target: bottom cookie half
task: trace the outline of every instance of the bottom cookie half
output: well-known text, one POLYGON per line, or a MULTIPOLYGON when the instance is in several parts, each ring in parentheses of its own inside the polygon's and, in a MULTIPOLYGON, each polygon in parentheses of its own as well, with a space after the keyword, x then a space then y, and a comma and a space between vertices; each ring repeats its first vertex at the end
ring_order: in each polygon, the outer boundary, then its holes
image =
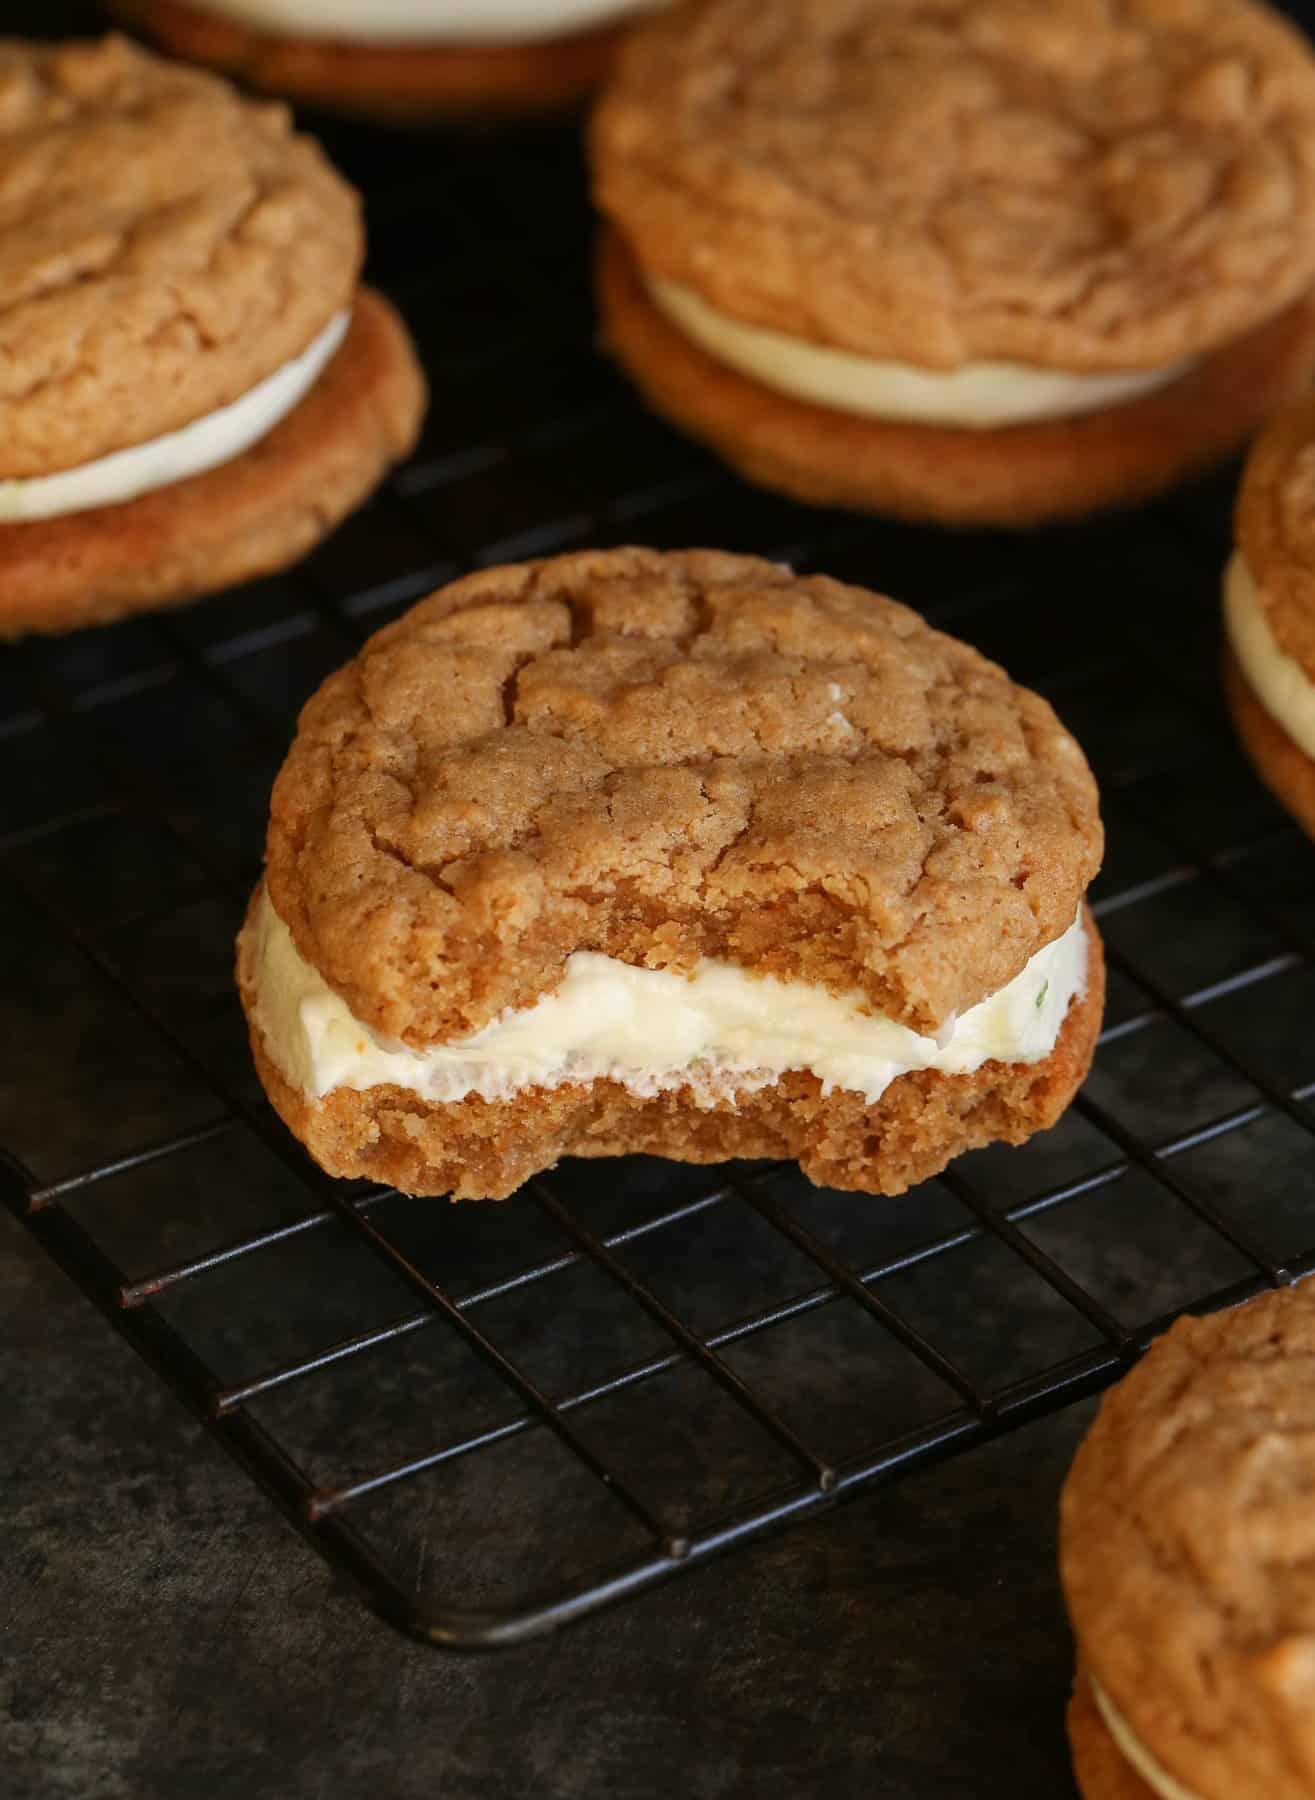
POLYGON ((454 1104, 429 1104, 404 1088, 336 1089, 318 1100, 290 1087, 270 1060, 255 1015, 246 933, 239 945, 238 978, 251 1027, 253 1054, 262 1083, 283 1120, 323 1168, 339 1176, 371 1179, 417 1194, 500 1199, 562 1158, 646 1153, 691 1163, 714 1163, 738 1157, 793 1159, 817 1185, 893 1195, 937 1173, 956 1155, 995 1141, 1018 1143, 1057 1122, 1087 1073, 1100 1027, 1104 996, 1104 969, 1099 936, 1088 919, 1088 974, 1086 992, 1072 1003, 1051 1056, 1032 1064, 989 1062, 967 1076, 921 1071, 898 1077, 874 1106, 852 1090, 824 1092, 816 1077, 797 1072, 717 1107, 699 1106, 686 1087, 644 1100, 613 1081, 526 1091, 505 1102, 470 1098, 454 1104))
POLYGON ((413 123, 465 116, 548 113, 571 107, 588 96, 605 78, 622 34, 614 25, 538 42, 488 45, 403 45, 304 39, 261 32, 179 0, 113 0, 112 10, 171 55, 209 65, 256 88, 298 101, 387 122, 413 123))
POLYGON ((957 525, 1027 525, 1139 500, 1222 458, 1241 445, 1276 408, 1306 389, 1315 368, 1315 295, 1307 296, 1260 329, 1207 358, 1177 380, 1125 404, 1078 417, 992 430, 958 429, 860 417, 777 393, 714 360, 669 322, 649 298, 635 262, 615 231, 608 230, 601 245, 598 274, 599 302, 606 343, 657 412, 716 450, 745 476, 803 501, 957 525))
POLYGON ((1124 1757, 1104 1721, 1096 1704, 1088 1674, 1080 1667, 1075 1678, 1074 1690, 1067 1711, 1067 1725, 1077 1783, 1085 1800, 1159 1800, 1154 1792, 1124 1757))
POLYGON ((390 466, 410 451, 424 410, 425 384, 404 326, 386 300, 369 290, 360 290, 344 343, 304 399, 269 434, 238 457, 207 472, 121 504, 39 521, 0 523, 0 637, 64 631, 170 605, 284 568, 299 559, 372 492, 390 466))
POLYGON ((1224 651, 1224 687, 1230 711, 1243 746, 1264 783, 1310 837, 1315 838, 1315 763, 1263 706, 1245 678, 1231 650, 1224 651))

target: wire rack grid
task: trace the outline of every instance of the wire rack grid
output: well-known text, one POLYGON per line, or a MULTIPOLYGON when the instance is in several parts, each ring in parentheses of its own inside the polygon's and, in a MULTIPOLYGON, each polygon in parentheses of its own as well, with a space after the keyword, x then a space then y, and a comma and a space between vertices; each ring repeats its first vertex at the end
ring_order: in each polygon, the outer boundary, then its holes
POLYGON ((511 1645, 623 1598, 739 1544, 1062 1406, 1110 1381, 1179 1310, 1225 1305, 1315 1269, 1312 1143, 1315 854, 1248 773, 1222 715, 1216 678, 1218 573, 1229 540, 1230 475, 1134 515, 1029 536, 953 535, 805 510, 744 486, 646 414, 593 346, 586 181, 572 132, 407 144, 328 129, 332 150, 367 191, 374 273, 412 322, 434 389, 421 450, 379 497, 298 570, 176 614, 7 650, 0 659, 0 878, 7 1064, 0 1082, 0 1190, 13 1213, 266 1490, 290 1522, 392 1622, 450 1649, 511 1645), (253 1078, 231 980, 231 942, 259 863, 268 790, 302 700, 371 631, 452 573, 516 556, 619 541, 751 549, 897 593, 1046 693, 1085 743, 1102 783, 1111 850, 1094 896, 1111 963, 1110 1007, 1093 1077, 1060 1127, 1022 1150, 980 1151, 898 1201, 818 1191, 779 1163, 691 1169, 644 1159, 563 1165, 502 1206, 450 1207, 322 1178, 273 1118, 253 1078))

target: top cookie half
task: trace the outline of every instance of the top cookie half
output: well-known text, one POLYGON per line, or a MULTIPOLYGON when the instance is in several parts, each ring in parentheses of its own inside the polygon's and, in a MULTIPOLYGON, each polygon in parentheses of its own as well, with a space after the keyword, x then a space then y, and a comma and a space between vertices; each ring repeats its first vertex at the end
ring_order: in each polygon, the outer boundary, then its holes
POLYGON ((1075 371, 1151 369, 1206 353, 1276 313, 1315 281, 1315 63, 1301 34, 1265 6, 1241 0, 695 0, 661 15, 631 42, 593 128, 598 196, 647 276, 685 285, 737 320, 851 351, 940 368, 992 357, 1075 371))
POLYGON ((295 135, 284 108, 249 102, 218 78, 170 64, 113 38, 58 47, 0 40, 0 479, 38 477, 77 466, 126 446, 158 438, 224 406, 299 354, 352 299, 363 249, 357 198, 309 139, 295 135))
POLYGON ((1000 669, 887 598, 759 560, 710 552, 621 551, 579 554, 477 574, 440 591, 377 636, 309 702, 274 792, 267 849, 268 893, 302 953, 373 1030, 416 1047, 471 1032, 554 988, 572 951, 590 950, 649 967, 688 968, 702 955, 868 997, 878 1010, 927 1033, 1014 979, 1034 953, 1069 928, 1102 850, 1095 786, 1079 749, 1043 699, 1014 685, 1000 669))

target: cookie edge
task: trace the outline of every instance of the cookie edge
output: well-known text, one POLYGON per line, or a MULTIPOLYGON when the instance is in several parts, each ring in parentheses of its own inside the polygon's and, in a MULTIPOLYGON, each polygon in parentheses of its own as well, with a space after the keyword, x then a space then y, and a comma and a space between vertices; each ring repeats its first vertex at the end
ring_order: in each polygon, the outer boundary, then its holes
POLYGON ((1085 1800, 1159 1800, 1154 1792, 1123 1756, 1098 1709, 1092 1692, 1090 1672, 1080 1663, 1075 1674, 1073 1689, 1066 1711, 1066 1725, 1076 1781, 1085 1800))
POLYGON ((206 65, 257 90, 384 123, 413 123, 509 114, 566 111, 583 101, 604 82, 630 25, 602 25, 552 40, 480 46, 374 45, 264 33, 233 20, 207 16, 184 0, 111 0, 111 11, 173 57, 206 65))
MULTIPOLYGON (((897 1123, 902 1111, 921 1116, 928 1088, 945 1086, 983 1106, 993 1100, 1008 1113, 1012 1072, 1024 1100, 1039 1095, 1036 1117, 1024 1128, 990 1129, 940 1147, 897 1174, 879 1175, 873 1186, 836 1178, 840 1171, 810 1158, 768 1131, 755 1131, 755 1095, 746 1096, 746 1108, 688 1109, 688 1116, 722 1119, 733 1142, 707 1154, 676 1155, 661 1146, 651 1117, 673 1109, 638 1100, 617 1089, 621 1129, 614 1134, 568 1135, 554 1140, 542 1160, 528 1153, 521 1115, 535 1089, 504 1103, 478 1100, 432 1105, 395 1086, 364 1091, 339 1088, 314 1101, 290 1085, 271 1060, 255 1013, 256 989, 251 965, 252 923, 264 883, 257 886, 237 942, 236 973, 254 1061, 263 1088, 284 1123, 322 1169, 342 1177, 382 1180, 404 1192, 461 1199, 502 1199, 565 1156, 590 1157, 642 1153, 664 1155, 675 1161, 718 1162, 742 1155, 796 1160, 815 1184, 893 1196, 939 1172, 957 1155, 992 1142, 1020 1142, 1057 1122, 1086 1078, 1100 1032, 1105 994, 1104 948, 1088 907, 1082 908, 1088 944, 1087 986, 1070 1005, 1052 1053, 1035 1064, 991 1062, 968 1076, 920 1070, 896 1079, 874 1107, 864 1107, 863 1119, 897 1123), (463 1180, 459 1132, 434 1132, 431 1127, 458 1120, 463 1111, 516 1127, 508 1133, 520 1155, 506 1165, 505 1178, 474 1186, 463 1180), (421 1125, 404 1133, 406 1144, 380 1135, 377 1113, 381 1106, 421 1125), (415 1148, 422 1134, 447 1145, 442 1163, 427 1150, 418 1157, 415 1148), (340 1154, 335 1145, 356 1133, 355 1154, 340 1154), (416 1164, 441 1172, 415 1180, 416 1164)), ((812 1076, 785 1077, 804 1083, 809 1100, 821 1096, 821 1084, 812 1076)), ((868 1153, 873 1171, 885 1168, 884 1146, 868 1153)), ((840 1094, 834 1106, 838 1116, 846 1097, 840 1094)), ((781 1081, 764 1092, 779 1096, 781 1081)))
POLYGON ((1225 699, 1241 745, 1262 782, 1310 838, 1315 839, 1315 763, 1264 707, 1243 673, 1231 647, 1225 646, 1221 663, 1225 699))
POLYGON ((275 572, 296 563, 373 492, 389 468, 408 454, 418 434, 428 396, 408 331, 388 301, 364 287, 355 296, 352 321, 341 347, 304 399, 263 438, 230 463, 123 503, 48 520, 0 524, 0 640, 30 633, 61 633, 171 606, 275 572))
POLYGON ((868 419, 779 394, 714 360, 666 319, 645 293, 638 265, 615 227, 605 225, 598 248, 596 282, 603 340, 655 413, 713 450, 748 480, 807 503, 953 526, 1031 526, 1133 503, 1165 489, 1234 452, 1285 400, 1304 390, 1315 371, 1315 289, 1248 336, 1207 358, 1179 379, 1122 405, 1069 419, 980 431, 868 419))

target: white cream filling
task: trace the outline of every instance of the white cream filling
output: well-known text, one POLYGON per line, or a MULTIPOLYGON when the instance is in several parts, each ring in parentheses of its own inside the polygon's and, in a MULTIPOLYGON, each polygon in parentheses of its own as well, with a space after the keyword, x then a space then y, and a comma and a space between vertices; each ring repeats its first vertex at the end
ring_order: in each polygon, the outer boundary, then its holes
POLYGON ((1165 384, 1185 372, 1186 361, 1155 369, 1091 374, 997 361, 974 361, 951 370, 937 371, 833 348, 739 321, 717 310, 687 286, 649 278, 647 288, 657 307, 689 338, 718 361, 776 391, 801 400, 864 417, 983 429, 1080 414, 1118 405, 1165 384))
POLYGON ((544 41, 615 20, 653 5, 655 0, 198 0, 204 9, 265 32, 308 39, 344 39, 363 43, 444 44, 544 41))
POLYGON ((231 460, 268 434, 303 398, 340 345, 349 325, 349 309, 337 314, 302 353, 229 404, 173 432, 58 473, 40 477, 0 481, 0 521, 31 521, 120 504, 148 492, 200 474, 231 460))
POLYGON ((287 927, 263 893, 255 926, 256 1016, 270 1056, 288 1083, 316 1099, 339 1087, 361 1090, 394 1083, 436 1104, 475 1096, 501 1101, 524 1089, 609 1079, 644 1097, 687 1083, 705 1104, 739 1090, 765 1086, 789 1070, 810 1071, 829 1089, 853 1090, 874 1104, 897 1076, 920 1068, 967 1074, 989 1060, 1038 1062, 1052 1052, 1071 1000, 1085 989, 1087 947, 1082 919, 1035 955, 1011 983, 945 1025, 936 1037, 920 1035, 892 1019, 865 1012, 860 995, 837 996, 806 982, 754 976, 729 963, 705 958, 689 976, 635 967, 597 953, 574 952, 558 988, 528 1008, 510 1010, 472 1036, 417 1051, 384 1041, 360 1021, 297 950, 287 927))
POLYGON ((1232 555, 1224 575, 1224 613, 1227 638, 1247 683, 1261 704, 1307 755, 1315 758, 1315 686, 1297 661, 1281 648, 1270 626, 1253 576, 1240 550, 1232 555))
POLYGON ((1201 1800, 1198 1796, 1167 1773, 1136 1737, 1101 1685, 1091 1676, 1092 1691, 1099 1711, 1113 1739, 1125 1759, 1162 1800, 1201 1800))

